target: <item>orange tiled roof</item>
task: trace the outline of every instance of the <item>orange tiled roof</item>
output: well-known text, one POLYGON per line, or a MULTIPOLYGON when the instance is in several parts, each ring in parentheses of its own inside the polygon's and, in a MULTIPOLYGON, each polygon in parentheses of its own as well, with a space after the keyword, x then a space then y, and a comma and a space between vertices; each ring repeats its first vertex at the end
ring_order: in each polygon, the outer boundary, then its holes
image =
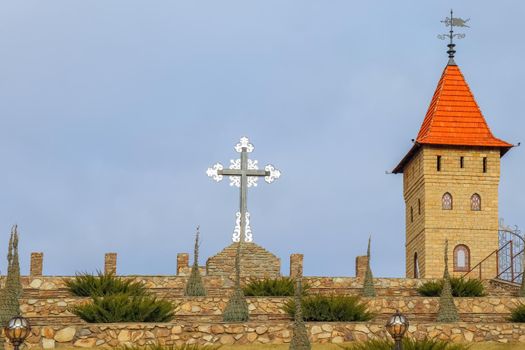
POLYGON ((447 65, 438 84, 423 123, 416 139, 416 143, 423 144, 456 145, 469 146, 483 146, 511 148, 511 144, 494 137, 481 112, 468 85, 457 65, 447 65))
POLYGON ((402 172, 405 165, 411 158, 419 147, 424 144, 490 147, 501 148, 502 155, 514 146, 495 137, 492 133, 483 116, 465 79, 458 66, 449 64, 445 68, 434 94, 422 125, 415 141, 415 145, 405 157, 392 172, 397 173, 402 172))

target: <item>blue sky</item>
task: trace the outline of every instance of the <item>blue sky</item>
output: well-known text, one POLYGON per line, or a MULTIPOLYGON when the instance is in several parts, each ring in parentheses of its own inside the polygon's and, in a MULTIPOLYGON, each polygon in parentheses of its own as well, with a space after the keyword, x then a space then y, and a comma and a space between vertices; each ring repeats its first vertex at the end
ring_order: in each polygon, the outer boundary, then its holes
MULTIPOLYGON (((155 1, 4 1, 0 6, 0 215, 0 246, 6 251, 10 225, 19 223, 22 274, 27 273, 30 251, 44 251, 44 273, 60 275, 102 269, 104 252, 117 251, 120 274, 173 274, 176 268, 176 253, 191 251, 195 225, 202 225, 202 262, 230 243, 239 194, 225 182, 217 184, 206 177, 205 170, 217 161, 227 164, 236 154, 232 148, 242 134, 250 137, 256 148, 252 155, 262 164, 273 163, 284 173, 279 181, 250 190, 249 202, 255 241, 282 258, 283 273, 287 273, 289 253, 305 253, 305 275, 353 276, 355 256, 365 253, 368 234, 373 234, 373 270, 376 276, 402 276, 404 272, 404 211, 401 176, 386 175, 408 151, 422 121, 438 79, 446 63, 446 44, 435 37, 446 30, 440 22, 452 5, 459 17, 471 17, 467 38, 457 43, 457 60, 494 134, 512 143, 525 141, 522 96, 525 77, 524 2, 510 1, 428 1, 155 1)), ((525 161, 523 147, 514 149, 503 158, 500 192, 500 215, 509 223, 524 227, 525 189, 522 172, 525 161)))

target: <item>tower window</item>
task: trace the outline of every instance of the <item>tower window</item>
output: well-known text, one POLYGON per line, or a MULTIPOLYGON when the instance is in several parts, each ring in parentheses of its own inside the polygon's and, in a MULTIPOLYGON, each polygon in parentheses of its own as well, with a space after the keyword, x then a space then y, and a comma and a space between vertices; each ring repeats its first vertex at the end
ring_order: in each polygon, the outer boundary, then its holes
POLYGON ((421 215, 421 201, 422 200, 418 199, 418 215, 421 215))
POLYGON ((464 168, 464 158, 462 155, 460 158, 460 168, 464 168))
POLYGON ((418 256, 417 251, 414 255, 414 268, 413 273, 414 271, 413 277, 415 278, 419 278, 419 269, 418 256))
POLYGON ((413 221, 413 207, 410 207, 410 219, 412 223, 413 221))
POLYGON ((471 196, 471 210, 474 211, 480 211, 481 209, 481 198, 479 194, 476 193, 471 196))
POLYGON ((453 206, 453 199, 451 194, 447 192, 447 193, 444 194, 442 198, 442 209, 445 210, 452 210, 453 206))
POLYGON ((483 173, 486 173, 487 171, 487 157, 484 157, 483 160, 483 173))
POLYGON ((441 171, 441 157, 439 154, 436 159, 437 161, 436 165, 437 167, 437 171, 441 171))
POLYGON ((461 245, 457 245, 454 249, 453 255, 454 261, 454 271, 459 272, 468 272, 470 269, 470 253, 469 249, 466 245, 460 244, 461 245))

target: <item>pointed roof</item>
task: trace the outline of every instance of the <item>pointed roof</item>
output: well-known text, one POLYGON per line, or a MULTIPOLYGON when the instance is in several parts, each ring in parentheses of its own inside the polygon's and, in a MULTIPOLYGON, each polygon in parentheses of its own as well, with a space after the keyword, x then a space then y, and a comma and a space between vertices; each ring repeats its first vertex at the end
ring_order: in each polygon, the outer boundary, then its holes
POLYGON ((484 147, 493 147, 500 148, 503 156, 513 145, 495 137, 486 122, 465 79, 458 66, 452 60, 445 68, 434 94, 422 125, 415 141, 415 145, 393 171, 395 173, 403 172, 404 165, 409 161, 419 147, 424 144, 441 145, 484 147))

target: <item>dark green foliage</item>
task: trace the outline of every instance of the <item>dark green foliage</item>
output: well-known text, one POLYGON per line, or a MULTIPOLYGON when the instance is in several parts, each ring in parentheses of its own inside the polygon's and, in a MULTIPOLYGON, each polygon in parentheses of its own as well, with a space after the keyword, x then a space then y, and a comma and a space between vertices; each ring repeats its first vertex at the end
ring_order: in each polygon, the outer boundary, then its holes
POLYGON ((521 323, 525 323, 525 304, 521 304, 519 305, 511 311, 511 316, 509 320, 512 322, 521 323))
POLYGON ((74 295, 84 297, 100 297, 118 294, 126 294, 138 296, 148 294, 144 284, 128 279, 123 279, 112 274, 105 274, 99 271, 96 275, 86 273, 76 274, 75 279, 63 280, 69 290, 74 295))
POLYGON ((136 296, 120 293, 122 294, 109 295, 102 297, 93 297, 92 302, 85 304, 76 306, 71 309, 72 312, 87 322, 92 323, 106 323, 129 322, 167 322, 173 319, 173 306, 170 302, 163 300, 157 300, 156 298, 146 295, 136 296))
MULTIPOLYGON (((476 279, 464 279, 460 277, 451 277, 450 280, 452 291, 452 295, 455 297, 481 297, 486 295, 485 288, 483 284, 480 280, 476 279)), ((432 280, 424 283, 417 289, 420 295, 424 296, 435 297, 440 296, 443 288, 443 280, 432 280)))
POLYGON ((304 322, 302 310, 302 299, 303 295, 302 282, 302 278, 299 276, 296 283, 296 287, 294 291, 294 322, 292 328, 293 333, 289 348, 291 350, 311 350, 311 344, 308 337, 308 333, 304 322))
MULTIPOLYGON (((443 341, 431 339, 416 340, 408 338, 403 338, 403 349, 406 350, 466 350, 470 348, 470 346, 463 344, 453 344, 443 341)), ((358 343, 348 346, 341 346, 342 349, 349 350, 392 350, 394 347, 394 341, 390 340, 384 340, 376 339, 358 343)))
MULTIPOLYGON (((252 279, 248 284, 243 287, 244 296, 294 296, 294 289, 295 280, 289 277, 280 277, 282 278, 264 279, 261 280, 257 279, 252 279)), ((302 294, 306 295, 310 287, 307 283, 302 284, 302 294)))
POLYGON ((199 243, 199 227, 197 227, 195 239, 194 252, 194 260, 191 271, 190 276, 187 282, 185 290, 185 296, 204 296, 207 294, 202 279, 199 269, 198 263, 199 243))
POLYGON ((242 234, 240 240, 237 246, 235 261, 235 268, 236 272, 235 281, 235 289, 229 300, 223 313, 223 318, 224 322, 247 322, 249 319, 249 311, 247 302, 243 292, 240 286, 240 262, 241 254, 242 238, 242 234))
POLYGON ((148 344, 144 346, 128 345, 117 347, 117 350, 217 350, 222 346, 212 345, 202 345, 194 344, 172 345, 162 345, 155 343, 153 344, 148 344))
MULTIPOLYGON (((359 296, 318 295, 314 295, 303 298, 302 303, 303 321, 314 322, 350 322, 367 321, 373 318, 373 314, 368 312, 366 304, 362 303, 359 296)), ((295 305, 292 299, 285 303, 284 310, 293 318, 295 314, 295 305)))
POLYGON ((444 271, 443 282, 443 286, 439 301, 439 306, 437 318, 437 322, 447 322, 447 323, 459 321, 459 316, 453 299, 452 290, 448 268, 448 240, 445 241, 444 258, 445 266, 444 271))
POLYGON ((70 311, 89 323, 141 322, 166 322, 171 320, 174 315, 174 307, 170 302, 157 299, 149 294, 144 284, 129 279, 125 279, 118 277, 113 274, 105 274, 98 272, 96 276, 88 273, 79 274, 73 279, 64 281, 72 294, 79 296, 92 297, 91 302, 73 307, 70 311))
POLYGON ((249 314, 248 305, 243 293, 241 289, 235 289, 232 295, 229 300, 225 310, 223 314, 223 318, 224 322, 245 322, 249 320, 249 314))
MULTIPOLYGON (((0 290, 0 324, 5 325, 11 318, 20 314, 20 310, 19 299, 22 293, 22 288, 20 280, 20 274, 18 256, 18 237, 17 226, 14 225, 11 232, 8 248, 8 256, 7 254, 8 263, 7 274, 5 283, 5 287, 0 290)), ((0 349, 4 350, 4 339, 0 336, 0 349)))
POLYGON ((375 297, 376 295, 375 287, 374 286, 373 277, 370 265, 371 253, 370 255, 371 238, 370 236, 368 243, 367 256, 367 263, 364 281, 362 295, 365 297, 375 297))

